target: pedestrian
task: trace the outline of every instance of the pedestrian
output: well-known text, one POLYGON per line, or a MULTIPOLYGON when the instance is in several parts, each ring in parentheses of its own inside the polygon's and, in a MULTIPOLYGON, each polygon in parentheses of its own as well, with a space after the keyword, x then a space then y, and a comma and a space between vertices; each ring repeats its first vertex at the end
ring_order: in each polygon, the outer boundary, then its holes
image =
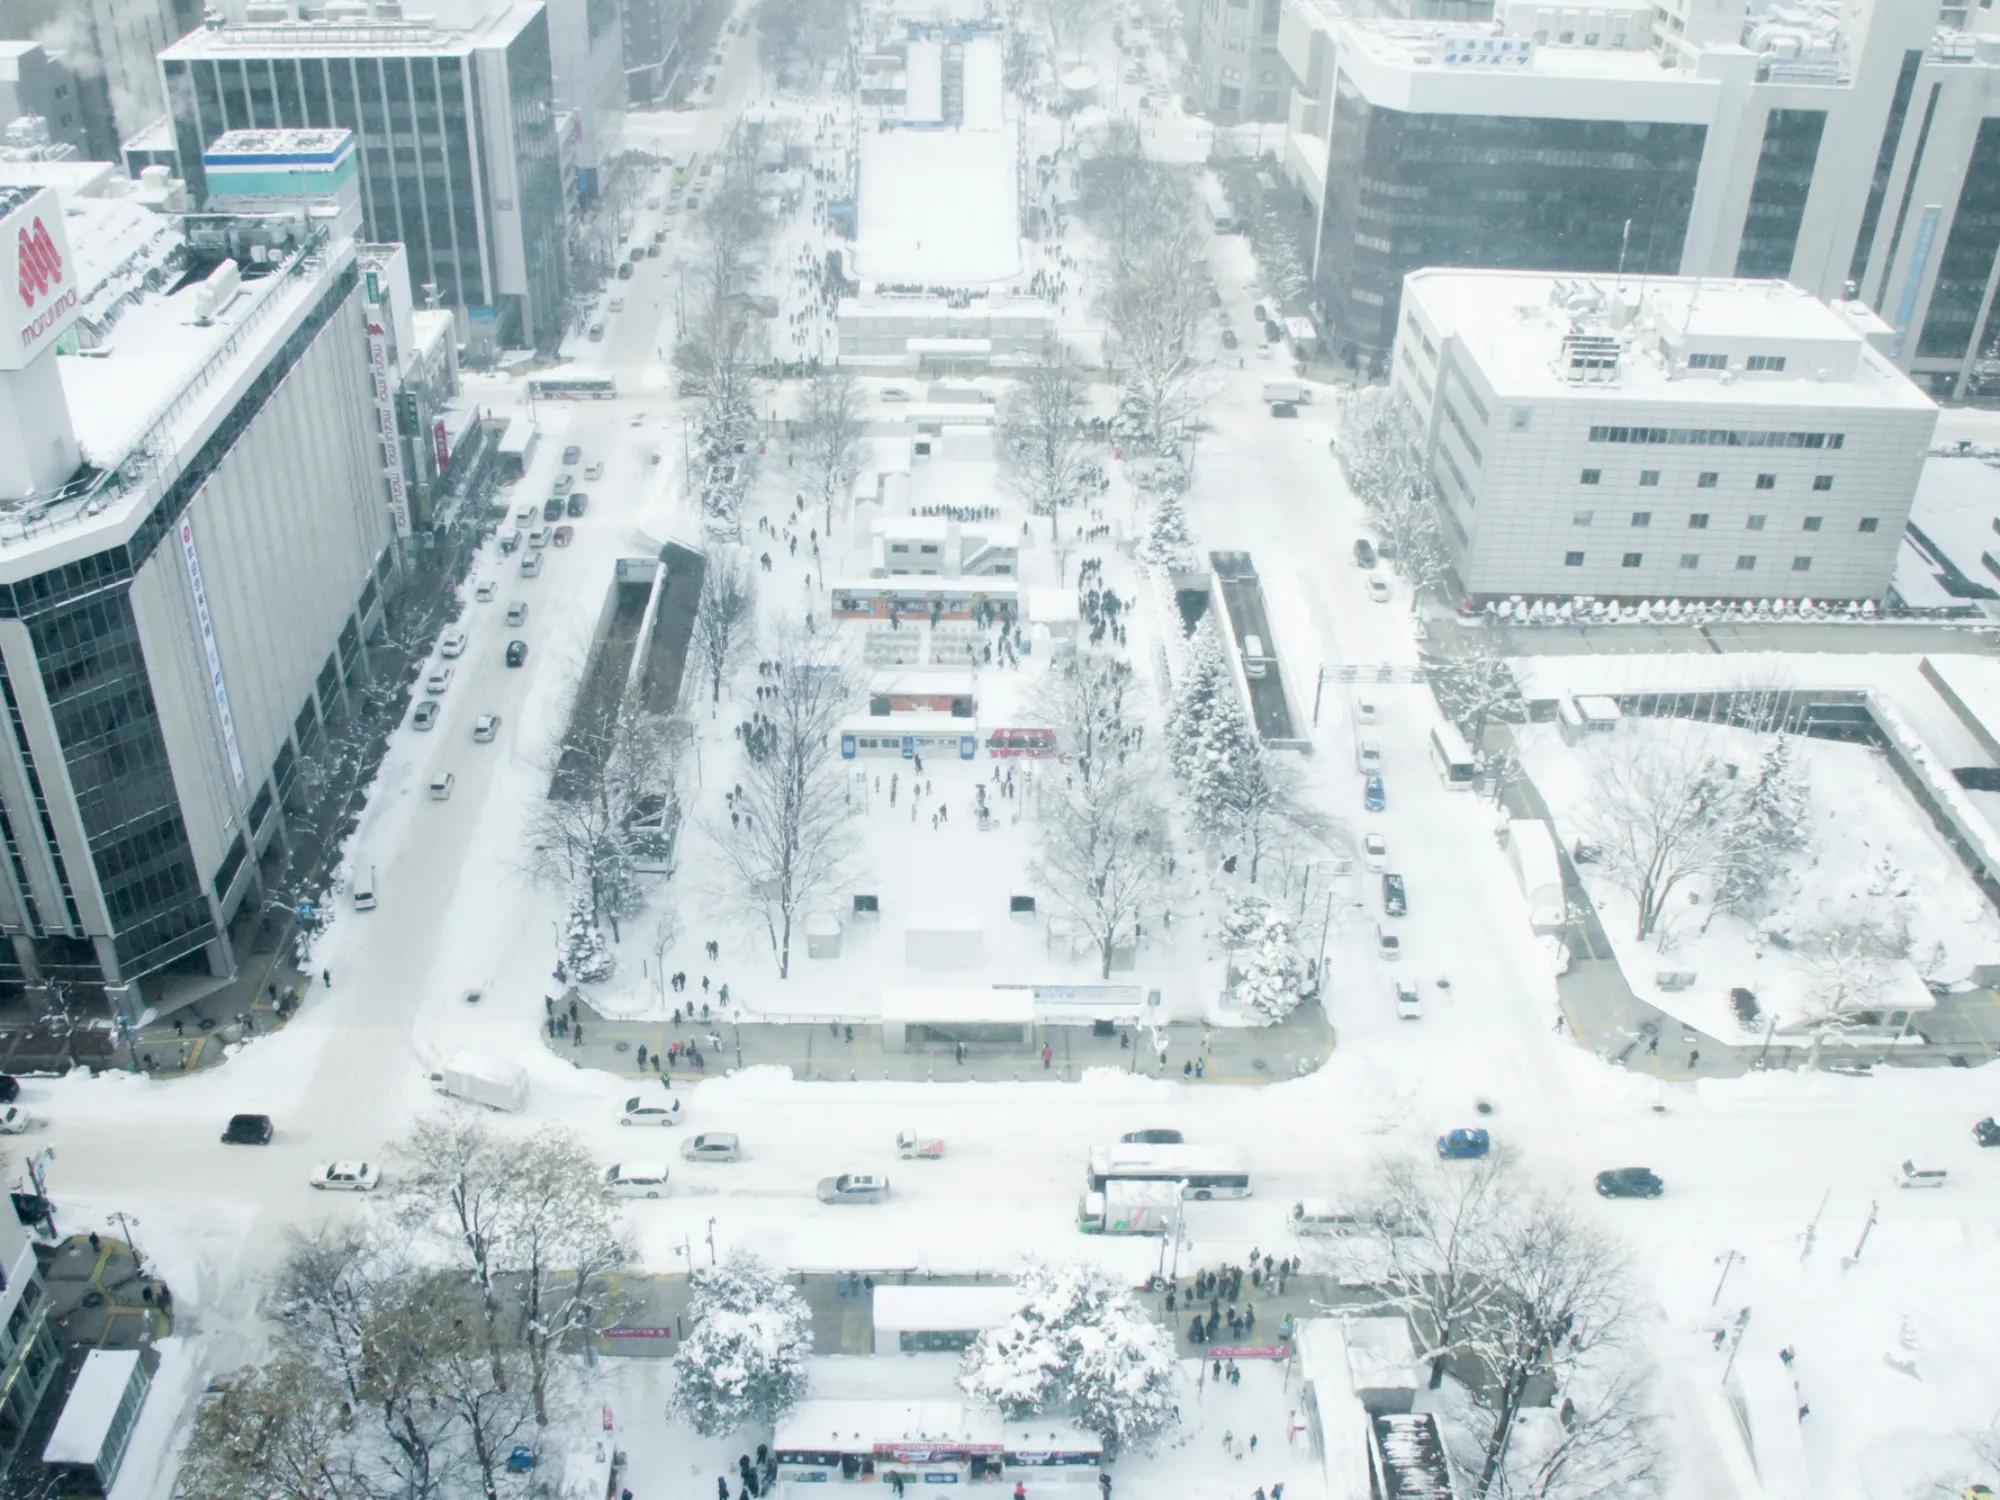
POLYGON ((571 998, 568 1002, 567 1008, 569 1020, 574 1023, 578 1020, 579 1014, 579 1007, 576 998, 571 998))
POLYGON ((573 1047, 580 1048, 583 1036, 583 1030, 580 1023, 573 1026, 573 1047))
POLYGON ((1258 1445, 1258 1436, 1254 1433, 1250 1436, 1249 1443, 1249 1450, 1254 1455, 1258 1445))
POLYGON ((1697 1067, 1699 1062, 1700 1053, 1698 1048, 1690 1051, 1688 1066, 1691 1071, 1697 1067))
POLYGON ((1659 1039, 1656 1034, 1650 1040, 1646 1049, 1647 1055, 1656 1055, 1659 1049, 1659 1039))
POLYGON ((646 1068, 648 1053, 646 1044, 638 1044, 636 1055, 637 1066, 642 1070, 646 1068))
POLYGON ((550 1038, 553 1039, 557 1036, 557 1019, 553 1016, 549 1016, 545 1022, 550 1038))
POLYGON ((554 998, 545 994, 545 1013, 552 1017, 554 1013, 554 998))
POLYGON ((1562 1034, 1565 1029, 1566 1021, 1566 1016, 1560 1011, 1558 1011, 1553 1028, 1557 1034, 1562 1034))
POLYGON ((101 1253, 101 1240, 99 1234, 94 1230, 88 1235, 89 1243, 94 1256, 101 1253))
MULTIPOLYGON (((1226 1429, 1222 1439, 1222 1444, 1226 1452, 1234 1452, 1234 1438, 1233 1431, 1226 1429)), ((1216 1374, 1219 1379, 1220 1367, 1220 1361, 1216 1361, 1216 1374)))
POLYGON ((330 976, 330 972, 323 967, 321 975, 324 987, 330 988, 331 983, 330 976))
POLYGON ((1045 1071, 1050 1069, 1052 1064, 1052 1050, 1049 1045, 1045 1043, 1041 1055, 1043 1064, 1045 1071))
POLYGON ((719 1476, 717 1480, 718 1500, 730 1500, 730 1494, 726 1477, 719 1476))

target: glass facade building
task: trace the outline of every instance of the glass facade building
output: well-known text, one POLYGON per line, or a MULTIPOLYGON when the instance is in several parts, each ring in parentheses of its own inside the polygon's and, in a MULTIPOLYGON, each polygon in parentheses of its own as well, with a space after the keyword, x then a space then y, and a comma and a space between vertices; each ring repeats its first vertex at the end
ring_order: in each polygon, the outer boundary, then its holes
POLYGON ((357 138, 365 238, 407 246, 412 283, 436 285, 441 304, 465 309, 470 319, 499 342, 551 346, 560 334, 565 280, 563 214, 547 15, 538 7, 518 7, 485 32, 445 34, 403 25, 359 26, 316 37, 303 27, 265 26, 204 30, 163 53, 160 62, 184 174, 197 197, 206 198, 202 153, 221 133, 238 128, 345 127, 357 138), (512 261, 524 267, 525 284, 503 285, 502 267, 512 261), (518 240, 518 258, 503 243, 518 240))
POLYGON ((1814 175, 1827 114, 1822 110, 1774 109, 1768 112, 1734 273, 1739 278, 1789 277, 1800 227, 1814 175))
POLYGON ((1394 343, 1403 276, 1422 267, 1457 266, 1572 271, 1674 274, 1680 263, 1707 130, 1701 125, 1631 121, 1411 113, 1372 105, 1342 72, 1336 80, 1319 262, 1321 283, 1330 288, 1328 313, 1340 352, 1365 364, 1380 362, 1394 343))

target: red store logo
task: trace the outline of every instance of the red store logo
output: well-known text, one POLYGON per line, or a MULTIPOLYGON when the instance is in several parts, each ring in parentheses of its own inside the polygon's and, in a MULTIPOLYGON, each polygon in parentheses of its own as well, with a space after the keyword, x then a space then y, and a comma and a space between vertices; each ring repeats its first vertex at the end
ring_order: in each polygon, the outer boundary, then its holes
POLYGON ((38 216, 31 226, 23 226, 18 235, 18 289, 24 305, 32 309, 51 289, 63 282, 63 262, 42 220, 38 216))

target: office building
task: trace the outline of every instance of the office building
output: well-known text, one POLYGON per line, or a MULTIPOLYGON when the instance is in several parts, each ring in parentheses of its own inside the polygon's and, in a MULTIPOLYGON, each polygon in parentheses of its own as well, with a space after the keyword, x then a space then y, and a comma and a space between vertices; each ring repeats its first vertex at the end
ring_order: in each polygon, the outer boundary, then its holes
POLYGON ((156 59, 158 52, 201 24, 202 0, 8 0, 0 6, 0 36, 39 41, 57 51, 80 83, 82 108, 90 115, 88 156, 109 160, 118 142, 142 130, 166 110, 156 59))
POLYGON ((328 713, 340 714, 395 570, 394 536, 375 439, 356 250, 314 212, 172 218, 129 198, 60 197, 49 188, 0 190, 0 243, 8 319, 0 345, 0 609, 0 930, 0 984, 68 983, 105 996, 119 1015, 174 1003, 177 983, 235 971, 229 923, 261 884, 260 857, 281 834, 282 806, 328 713))
POLYGON ((15 153, 38 146, 54 147, 47 155, 71 155, 106 159, 115 152, 116 137, 94 126, 108 126, 108 119, 97 118, 87 109, 80 81, 63 60, 36 41, 0 40, 0 129, 0 149, 15 153))
POLYGON ((624 0, 622 35, 628 95, 634 105, 668 99, 680 75, 690 62, 689 50, 694 44, 694 29, 705 7, 692 0, 624 0))
POLYGON ((1284 118, 1289 83, 1278 50, 1281 0, 1198 0, 1188 29, 1190 86, 1194 109, 1224 123, 1255 120, 1272 121, 1284 118))
POLYGON ((1416 411, 1461 592, 1477 601, 1521 595, 1546 598, 1879 600, 1885 594, 1938 410, 1888 355, 1894 331, 1862 302, 1824 302, 1782 280, 1580 277, 1493 270, 1423 270, 1406 279, 1390 380, 1416 411))
POLYGON ((198 200, 209 191, 199 166, 208 143, 229 130, 345 128, 355 134, 365 239, 406 245, 413 282, 462 315, 461 337, 476 354, 510 346, 554 347, 564 323, 565 237, 547 16, 541 4, 518 3, 465 30, 446 30, 422 19, 357 19, 207 25, 160 54, 182 170, 198 200))
POLYGON ((1727 0, 1608 1, 1585 12, 1504 0, 1485 26, 1347 19, 1325 0, 1286 0, 1279 44, 1293 82, 1285 167, 1314 223, 1316 295, 1342 353, 1378 369, 1396 334, 1400 278, 1421 266, 1481 265, 1541 270, 1786 278, 1824 298, 1842 299, 1848 282, 1894 327, 1893 356, 1939 396, 1963 395, 1987 377, 2000 387, 2000 323, 1987 330, 2000 238, 2000 126, 1986 127, 1987 95, 2000 78, 2000 25, 1990 12, 1962 5, 1804 0, 1783 6, 1727 0))
POLYGON ((10 1206, 0 1217, 0 1465, 11 1460, 63 1363, 48 1321, 49 1299, 32 1238, 10 1206))

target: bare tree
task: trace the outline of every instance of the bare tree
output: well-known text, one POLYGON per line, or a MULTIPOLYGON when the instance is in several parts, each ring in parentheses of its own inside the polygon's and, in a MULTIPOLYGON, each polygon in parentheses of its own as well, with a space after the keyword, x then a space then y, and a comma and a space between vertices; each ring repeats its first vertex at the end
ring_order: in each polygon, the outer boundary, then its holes
POLYGON ((439 1311, 431 1318, 428 1382, 437 1399, 454 1415, 482 1500, 501 1500, 508 1458, 516 1444, 536 1424, 531 1376, 526 1353, 519 1345, 487 1346, 477 1330, 462 1320, 446 1316, 450 1305, 438 1299, 445 1289, 437 1285, 430 1305, 439 1311))
POLYGON ((1382 1306, 1405 1313, 1421 1343, 1420 1357, 1430 1364, 1430 1389, 1441 1388, 1451 1362, 1468 1354, 1475 1330, 1501 1289, 1495 1264, 1496 1238, 1513 1185, 1500 1158, 1489 1157, 1478 1162, 1441 1164, 1398 1158, 1382 1165, 1377 1210, 1368 1227, 1384 1268, 1379 1283, 1382 1306))
POLYGON ((804 386, 799 422, 802 433, 802 447, 812 495, 823 507, 823 533, 830 548, 832 544, 832 512, 834 504, 852 485, 869 455, 854 379, 842 369, 815 370, 804 386))
POLYGON ((741 793, 735 800, 731 825, 711 824, 708 833, 719 854, 723 899, 763 923, 782 978, 788 978, 794 932, 801 919, 842 875, 856 846, 835 741, 851 695, 847 670, 828 637, 787 631, 772 650, 775 673, 771 697, 761 707, 764 723, 746 737, 741 793))
POLYGON ((1841 1029, 1861 1023, 1868 1012, 1879 1009, 1896 986, 1896 966, 1910 955, 1911 935, 1906 915, 1893 905, 1887 909, 1857 909, 1844 912, 1791 938, 1791 945, 1805 963, 1808 999, 1814 1023, 1841 1029))
POLYGON ((1035 363, 1025 368, 1002 410, 997 437, 1003 483, 1037 516, 1048 518, 1059 568, 1059 582, 1065 582, 1067 549, 1059 512, 1083 500, 1090 468, 1080 428, 1086 407, 1080 373, 1061 342, 1052 339, 1044 345, 1035 363))
POLYGON ((355 1470, 342 1413, 344 1404, 340 1386, 303 1356, 284 1354, 242 1371, 217 1394, 197 1405, 190 1439, 184 1451, 175 1490, 189 1500, 367 1500, 371 1493, 355 1470))
POLYGON ((1161 453, 1177 446, 1206 398, 1207 358, 1204 339, 1207 281, 1206 261, 1192 224, 1184 222, 1119 257, 1112 266, 1102 312, 1116 340, 1115 358, 1122 387, 1120 424, 1143 450, 1161 453))
POLYGON ((754 592, 750 572, 741 550, 734 548, 712 548, 705 559, 702 588, 692 628, 692 646, 710 680, 712 703, 719 703, 721 690, 743 631, 754 615, 754 592))
POLYGON ((503 1342, 500 1279, 505 1267, 504 1245, 512 1206, 508 1198, 512 1187, 506 1155, 483 1122, 460 1110, 421 1116, 396 1151, 403 1164, 395 1206, 400 1220, 445 1249, 473 1288, 493 1362, 493 1382, 503 1380, 500 1350, 503 1342))
POLYGON ((1599 749, 1592 777, 1591 805, 1581 822, 1587 838, 1603 849, 1606 872, 1634 899, 1637 909, 1635 939, 1642 940, 1655 933, 1670 898, 1687 884, 1712 873, 1727 856, 1731 829, 1726 778, 1690 735, 1633 735, 1599 749))
POLYGON ((405 1500, 430 1500, 454 1490, 463 1463, 455 1415, 441 1399, 434 1383, 434 1343, 455 1318, 466 1311, 464 1282, 404 1267, 401 1274, 382 1279, 373 1290, 365 1330, 362 1393, 388 1440, 388 1447, 375 1449, 370 1466, 378 1491, 405 1500))
POLYGON ((1138 255, 1147 243, 1161 234, 1171 234, 1193 217, 1193 198, 1185 170, 1147 156, 1138 127, 1130 121, 1116 117, 1107 124, 1078 162, 1079 210, 1112 251, 1114 265, 1138 255))
POLYGON ((1167 840, 1164 812, 1151 796, 1138 769, 1103 762, 1088 780, 1080 776, 1058 798, 1052 815, 1044 817, 1034 869, 1055 903, 1088 937, 1100 955, 1100 976, 1108 981, 1117 949, 1137 941, 1144 916, 1166 910, 1171 898, 1166 874, 1167 840))
POLYGON ((1525 704, 1512 666, 1489 631, 1472 632, 1462 651, 1426 649, 1423 657, 1425 674, 1441 712, 1466 735, 1476 755, 1480 751, 1488 722, 1520 723, 1526 719, 1525 704))
POLYGON ((1051 667, 1037 692, 1037 711, 1056 728, 1060 741, 1084 784, 1125 760, 1131 735, 1128 715, 1138 712, 1138 693, 1129 662, 1111 652, 1081 647, 1051 667))
POLYGON ((1032 14, 1047 32, 1053 61, 1059 62, 1064 48, 1080 49, 1093 31, 1102 13, 1096 0, 1032 0, 1032 14))
POLYGON ((739 251, 713 244, 707 269, 696 274, 692 304, 674 355, 680 393, 699 402, 689 462, 694 486, 711 532, 731 537, 740 536, 740 510, 753 471, 753 438, 758 418, 758 398, 752 325, 748 307, 739 294, 739 251))

